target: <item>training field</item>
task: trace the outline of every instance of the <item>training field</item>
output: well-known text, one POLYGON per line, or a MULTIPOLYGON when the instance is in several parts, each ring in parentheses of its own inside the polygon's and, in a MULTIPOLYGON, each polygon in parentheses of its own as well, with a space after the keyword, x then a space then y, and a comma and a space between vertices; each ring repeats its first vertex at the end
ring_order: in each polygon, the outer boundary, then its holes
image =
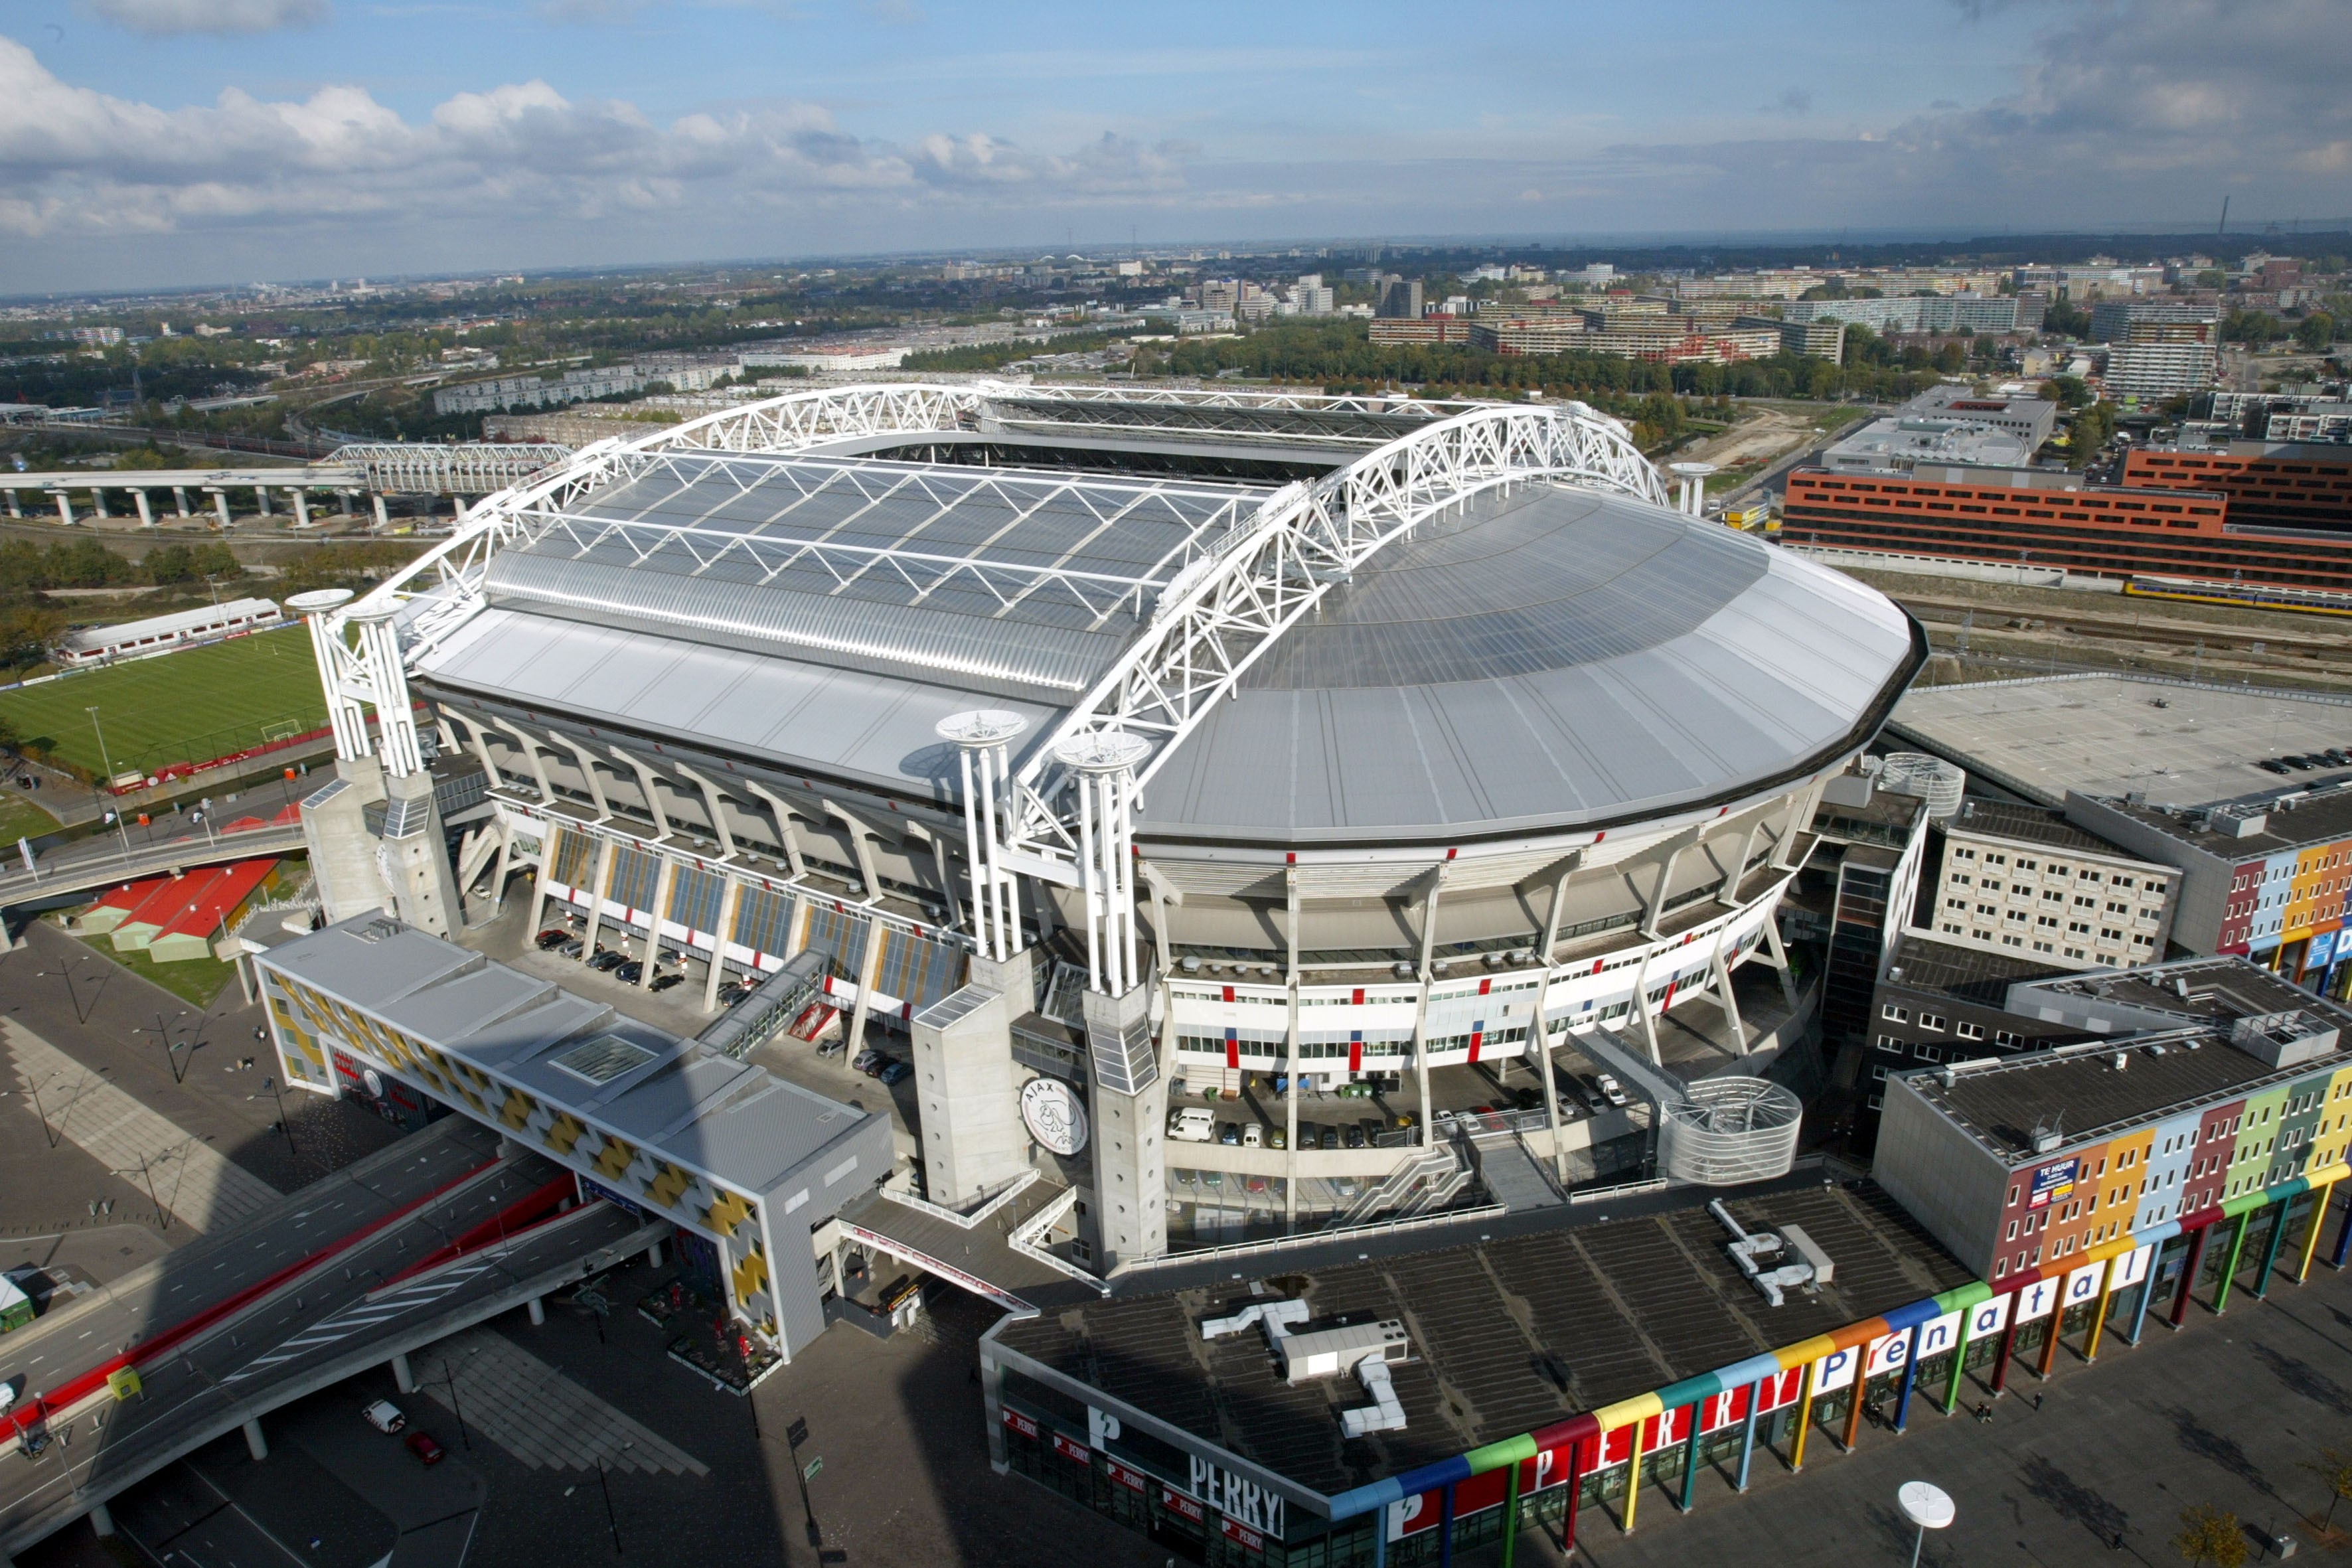
POLYGON ((99 775, 105 770, 89 708, 95 705, 107 754, 118 773, 137 767, 148 772, 178 762, 201 762, 326 724, 324 701, 307 631, 299 626, 82 673, 0 694, 0 715, 12 722, 26 746, 99 775))

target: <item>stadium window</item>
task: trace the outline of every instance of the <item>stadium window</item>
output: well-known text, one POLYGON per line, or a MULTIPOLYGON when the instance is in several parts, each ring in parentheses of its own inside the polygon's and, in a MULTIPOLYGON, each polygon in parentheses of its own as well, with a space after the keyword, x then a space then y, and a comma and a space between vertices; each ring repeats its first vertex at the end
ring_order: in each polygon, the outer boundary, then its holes
POLYGON ((1963 1021, 1954 1024, 1954 1032, 1960 1038, 1974 1040, 1981 1040, 1984 1037, 1984 1027, 1979 1025, 1963 1021))

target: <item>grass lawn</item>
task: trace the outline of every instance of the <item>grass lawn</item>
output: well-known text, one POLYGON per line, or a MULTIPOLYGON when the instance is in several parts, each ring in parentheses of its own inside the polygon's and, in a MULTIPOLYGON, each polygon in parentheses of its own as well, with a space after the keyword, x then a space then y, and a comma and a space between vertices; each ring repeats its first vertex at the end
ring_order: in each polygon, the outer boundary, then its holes
POLYGON ((93 952, 200 1008, 208 1006, 235 978, 235 966, 210 957, 157 963, 143 951, 116 952, 108 935, 79 939, 93 952))
POLYGON ((7 788, 0 796, 0 848, 13 852, 13 847, 20 837, 37 837, 57 830, 60 824, 22 792, 7 788))
POLYGON ((323 698, 306 629, 296 626, 69 676, 46 684, 0 693, 0 717, 12 722, 25 745, 98 775, 106 770, 89 708, 95 705, 104 735, 104 755, 118 772, 208 760, 259 743, 271 735, 303 731, 326 724, 323 698))

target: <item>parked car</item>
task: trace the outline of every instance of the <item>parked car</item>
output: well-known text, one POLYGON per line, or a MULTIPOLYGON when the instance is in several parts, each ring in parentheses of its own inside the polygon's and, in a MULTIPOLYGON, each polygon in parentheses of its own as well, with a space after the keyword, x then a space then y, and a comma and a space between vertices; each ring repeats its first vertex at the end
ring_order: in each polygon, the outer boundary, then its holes
POLYGON ((1334 1151, 1339 1147, 1339 1134, 1337 1126, 1327 1125, 1320 1128, 1318 1135, 1319 1148, 1324 1151, 1334 1151))
POLYGON ((659 963, 676 966, 682 965, 683 959, 677 951, 665 947, 659 950, 658 957, 659 963))
POLYGON ((1283 1152, 1288 1148, 1287 1130, 1279 1126, 1267 1130, 1267 1147, 1283 1152))
POLYGON ((1591 1078, 1580 1077, 1577 1080, 1578 1089, 1591 1110, 1597 1113, 1609 1109, 1609 1100, 1596 1081, 1591 1078))
POLYGON ((443 1447, 427 1432, 419 1431, 410 1434, 405 1440, 405 1447, 427 1468, 439 1463, 446 1457, 443 1447))
POLYGON ((1213 1137, 1214 1122, 1212 1114, 1203 1108, 1190 1107, 1174 1110, 1170 1115, 1167 1134, 1170 1140, 1199 1143, 1209 1143, 1213 1137))
POLYGON ((627 960, 615 966, 613 973, 615 978, 628 984, 636 984, 643 979, 644 968, 642 962, 635 960, 627 960))
POLYGON ((910 1064, 904 1059, 890 1058, 875 1076, 880 1082, 887 1086, 895 1084, 911 1076, 913 1069, 910 1064))
POLYGON ((2286 775, 2291 772, 2284 763, 2274 759, 2265 759, 2255 764, 2262 769, 2278 775, 2286 775))
POLYGON ((661 992, 683 984, 686 978, 685 973, 678 972, 671 972, 656 975, 650 984, 649 989, 654 992, 661 992))
POLYGON ((1367 1140, 1362 1127, 1359 1124, 1350 1124, 1345 1128, 1343 1136, 1345 1147, 1351 1150, 1362 1149, 1367 1146, 1367 1140))
POLYGON ((1361 1129, 1367 1146, 1375 1145, 1381 1133, 1386 1130, 1382 1121, 1377 1118, 1361 1119, 1357 1125, 1361 1129))
POLYGON ((562 956, 568 959, 578 959, 583 951, 583 939, 573 937, 561 943, 557 950, 562 956))
POLYGON ((1242 1141, 1239 1123, 1231 1121, 1219 1122, 1217 1141, 1222 1146, 1239 1146, 1242 1141))
POLYGON ((1256 1175, 1247 1176, 1244 1184, 1246 1191, 1254 1194, 1267 1194, 1270 1190, 1266 1178, 1256 1175))
POLYGON ((850 1063, 856 1070, 870 1075, 877 1069, 883 1058, 881 1051, 873 1047, 866 1047, 850 1063))
POLYGON ((389 1435, 400 1432, 406 1425, 404 1415, 398 1407, 388 1401, 380 1400, 366 1406, 362 1413, 364 1418, 380 1432, 389 1435))
POLYGON ((594 957, 590 961, 589 967, 598 972, 610 973, 617 970, 624 964, 628 962, 625 954, 614 950, 600 948, 594 957))
POLYGON ((1622 1109, 1629 1104, 1629 1098, 1616 1079, 1612 1075, 1604 1072, 1598 1075, 1596 1080, 1597 1086, 1610 1107, 1622 1109))
POLYGON ((1263 1148, 1265 1142, 1265 1130, 1262 1124, 1253 1121, 1242 1128, 1241 1145, 1247 1148, 1263 1148))
POLYGON ((835 1034, 817 1044, 817 1053, 820 1058, 829 1058, 841 1054, 845 1047, 845 1037, 840 1034, 835 1034))
POLYGON ((571 940, 572 934, 567 928, 559 926, 543 930, 537 934, 534 944, 542 952, 558 947, 571 940))
POLYGON ((750 988, 738 981, 727 981, 718 988, 717 1000, 722 1007, 730 1007, 740 1002, 750 994, 750 988))

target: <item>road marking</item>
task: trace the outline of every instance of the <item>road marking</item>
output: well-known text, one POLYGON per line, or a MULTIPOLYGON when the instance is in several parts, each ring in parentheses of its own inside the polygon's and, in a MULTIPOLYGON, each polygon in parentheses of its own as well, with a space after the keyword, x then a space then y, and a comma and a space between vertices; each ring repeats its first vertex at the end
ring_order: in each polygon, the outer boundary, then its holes
POLYGON ((457 1407, 467 1423, 531 1468, 589 1470, 601 1462, 609 1469, 708 1476, 708 1467, 496 1331, 482 1325, 411 1352, 421 1393, 449 1408, 448 1380, 455 1377, 457 1407))

